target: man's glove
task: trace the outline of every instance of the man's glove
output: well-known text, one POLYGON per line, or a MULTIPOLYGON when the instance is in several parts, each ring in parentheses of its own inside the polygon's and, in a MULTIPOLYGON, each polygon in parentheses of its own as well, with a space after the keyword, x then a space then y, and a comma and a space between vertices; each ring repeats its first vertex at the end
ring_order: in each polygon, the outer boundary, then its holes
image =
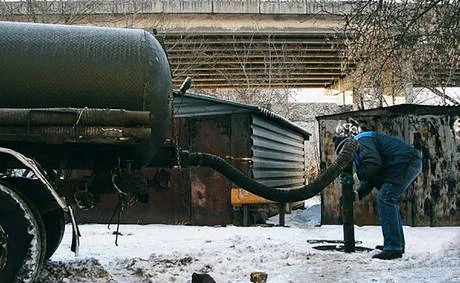
POLYGON ((354 180, 352 174, 343 172, 339 175, 339 179, 342 186, 348 187, 352 188, 354 184, 354 180))

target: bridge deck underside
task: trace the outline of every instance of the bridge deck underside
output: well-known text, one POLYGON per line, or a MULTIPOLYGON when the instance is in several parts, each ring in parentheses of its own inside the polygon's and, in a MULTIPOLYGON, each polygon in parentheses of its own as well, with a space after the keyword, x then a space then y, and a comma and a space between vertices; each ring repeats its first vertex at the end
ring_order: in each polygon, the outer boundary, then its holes
POLYGON ((250 88, 265 87, 328 87, 345 76, 343 61, 343 41, 332 33, 291 33, 265 34, 252 32, 253 33, 203 33, 199 34, 169 33, 165 36, 165 45, 170 58, 174 81, 176 85, 181 83, 187 76, 193 77, 193 87, 198 89, 203 88, 225 88, 246 87, 250 88))
MULTIPOLYGON (((188 76, 193 78, 193 89, 249 88, 321 88, 336 87, 338 82, 346 77, 347 73, 351 73, 355 66, 345 60, 345 48, 343 40, 339 35, 331 31, 281 32, 268 33, 267 31, 259 32, 210 32, 190 33, 182 31, 165 33, 165 45, 170 59, 173 75, 174 84, 179 85, 188 76)), ((440 69, 436 76, 441 85, 448 80, 450 86, 460 86, 460 68, 456 69, 454 73, 443 70, 440 65, 440 69)), ((414 86, 418 87, 420 82, 414 82, 414 86)))

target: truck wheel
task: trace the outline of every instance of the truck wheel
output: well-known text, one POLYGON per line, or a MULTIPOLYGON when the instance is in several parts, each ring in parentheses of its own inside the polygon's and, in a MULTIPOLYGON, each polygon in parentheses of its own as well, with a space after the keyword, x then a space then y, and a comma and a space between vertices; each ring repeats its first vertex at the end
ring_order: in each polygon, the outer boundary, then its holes
POLYGON ((0 227, 0 270, 4 270, 3 269, 6 265, 7 257, 8 253, 7 248, 7 236, 5 232, 2 227, 1 225, 0 227))
POLYGON ((42 218, 45 226, 46 236, 46 247, 45 260, 48 260, 54 253, 57 249, 61 242, 65 231, 65 218, 64 211, 60 208, 59 208, 49 211, 42 215, 42 218))
POLYGON ((0 249, 2 248, 6 251, 0 254, 0 282, 32 282, 35 278, 43 262, 46 248, 46 242, 45 227, 38 211, 34 205, 7 185, 0 183, 0 244, 0 249))
POLYGON ((64 233, 65 225, 65 217, 64 212, 61 207, 58 206, 54 199, 43 190, 43 185, 38 179, 30 179, 23 177, 9 177, 2 179, 4 183, 13 188, 22 188, 21 192, 28 203, 32 203, 28 200, 33 200, 37 208, 41 211, 41 217, 45 226, 46 240, 46 247, 45 260, 49 259, 55 252, 61 242, 64 233), (48 209, 54 206, 51 210, 48 209))

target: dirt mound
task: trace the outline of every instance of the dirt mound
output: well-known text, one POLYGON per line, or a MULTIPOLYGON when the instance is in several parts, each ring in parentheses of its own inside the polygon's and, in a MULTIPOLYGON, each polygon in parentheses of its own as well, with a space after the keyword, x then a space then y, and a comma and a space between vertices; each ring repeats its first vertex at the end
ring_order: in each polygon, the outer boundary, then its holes
POLYGON ((96 259, 90 258, 91 259, 78 260, 70 262, 53 261, 49 261, 45 263, 40 274, 37 279, 37 282, 45 283, 66 282, 115 282, 108 273, 96 259))

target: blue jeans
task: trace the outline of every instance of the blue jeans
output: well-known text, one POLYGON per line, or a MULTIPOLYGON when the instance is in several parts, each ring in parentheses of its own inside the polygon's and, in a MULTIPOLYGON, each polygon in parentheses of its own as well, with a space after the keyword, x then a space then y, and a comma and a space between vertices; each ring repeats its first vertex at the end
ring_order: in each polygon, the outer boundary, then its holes
POLYGON ((422 168, 422 159, 415 159, 409 163, 406 170, 402 171, 400 185, 397 185, 389 183, 384 183, 381 187, 377 196, 377 205, 380 223, 381 224, 384 241, 384 251, 390 251, 401 252, 405 245, 404 236, 399 208, 399 201, 402 195, 421 172, 422 168))

